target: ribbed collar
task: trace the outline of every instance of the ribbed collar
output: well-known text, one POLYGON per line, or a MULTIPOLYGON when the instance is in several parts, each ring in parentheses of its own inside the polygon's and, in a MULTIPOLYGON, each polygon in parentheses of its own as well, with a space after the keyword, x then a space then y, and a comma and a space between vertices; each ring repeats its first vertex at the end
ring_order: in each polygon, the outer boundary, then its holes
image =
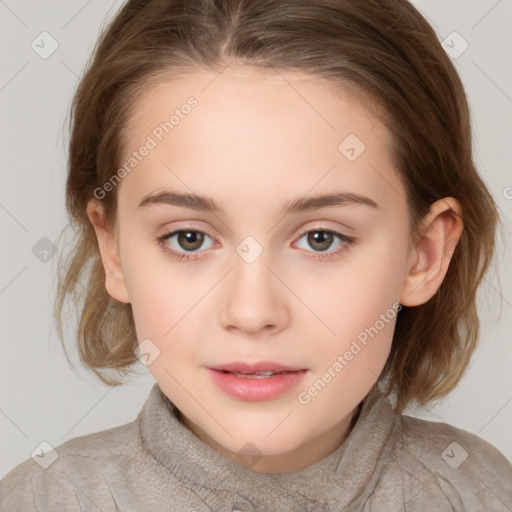
POLYGON ((370 495, 393 446, 393 436, 400 428, 399 415, 395 413, 388 398, 375 386, 365 399, 358 419, 346 440, 338 449, 320 461, 306 468, 288 473, 257 473, 223 456, 198 437, 179 421, 176 407, 155 383, 137 419, 145 447, 158 462, 191 488, 196 489, 200 486, 210 489, 213 501, 207 502, 215 510, 230 510, 226 505, 226 496, 236 496, 239 509, 245 512, 265 510, 327 510, 358 509, 370 495))

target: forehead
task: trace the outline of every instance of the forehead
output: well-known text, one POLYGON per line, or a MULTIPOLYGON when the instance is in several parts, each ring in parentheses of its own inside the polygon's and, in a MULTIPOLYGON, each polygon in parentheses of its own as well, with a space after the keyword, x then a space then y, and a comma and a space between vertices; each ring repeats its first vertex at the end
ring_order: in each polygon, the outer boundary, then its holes
POLYGON ((261 102, 273 108, 274 103, 281 102, 280 114, 284 113, 288 107, 296 106, 302 116, 317 117, 333 129, 329 114, 321 109, 333 101, 341 108, 345 102, 351 104, 360 116, 365 116, 370 119, 381 119, 386 112, 369 94, 353 85, 305 73, 294 69, 260 68, 253 66, 231 65, 217 72, 200 68, 188 68, 170 73, 163 73, 152 79, 138 93, 128 112, 126 126, 128 132, 135 130, 148 119, 157 115, 161 120, 162 116, 161 109, 167 107, 175 108, 190 96, 197 98, 206 107, 214 101, 218 105, 222 102, 240 105, 261 102))
MULTIPOLYGON (((207 191, 208 195, 229 196, 228 189, 243 193, 263 193, 267 197, 284 195, 288 189, 303 194, 317 186, 327 188, 360 187, 354 192, 383 194, 382 183, 398 180, 391 166, 390 150, 392 145, 391 134, 381 122, 383 112, 360 92, 300 72, 287 70, 262 70, 245 67, 229 67, 222 72, 199 70, 189 71, 148 86, 136 100, 126 124, 124 151, 125 160, 150 138, 155 146, 123 182, 131 182, 131 189, 139 198, 157 188, 177 188, 189 192, 188 188, 201 186, 197 193, 207 191), (195 100, 196 106, 184 108, 191 97, 195 100)), ((392 188, 400 187, 399 183, 391 183, 392 188)))

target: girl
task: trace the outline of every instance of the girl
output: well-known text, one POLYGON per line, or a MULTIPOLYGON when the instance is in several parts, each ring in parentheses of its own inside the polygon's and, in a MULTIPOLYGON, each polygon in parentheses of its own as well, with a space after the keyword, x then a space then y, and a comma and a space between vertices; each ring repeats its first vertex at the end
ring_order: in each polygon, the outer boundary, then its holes
POLYGON ((1 481, 2 507, 5 512, 38 510, 167 511, 393 511, 512 510, 512 465, 491 444, 463 430, 402 415, 407 404, 426 404, 450 392, 463 375, 479 336, 474 295, 492 259, 498 215, 495 204, 473 165, 468 105, 461 81, 430 26, 412 5, 403 0, 129 0, 103 33, 74 98, 66 202, 78 239, 63 268, 55 314, 60 327, 65 299, 74 298, 80 313, 78 341, 82 361, 105 383, 115 386, 139 359, 157 381, 135 422, 71 440, 40 456, 48 462, 24 461, 1 481))

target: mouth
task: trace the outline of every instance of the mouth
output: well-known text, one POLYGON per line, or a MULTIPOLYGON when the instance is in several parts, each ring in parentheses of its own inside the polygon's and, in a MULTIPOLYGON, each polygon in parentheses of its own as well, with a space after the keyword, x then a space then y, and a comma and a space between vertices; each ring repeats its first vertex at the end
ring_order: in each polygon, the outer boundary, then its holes
POLYGON ((242 400, 255 401, 262 401, 276 398, 286 393, 298 385, 306 373, 308 369, 288 366, 273 362, 260 362, 254 363, 237 362, 228 364, 212 366, 207 368, 215 384, 223 391, 231 396, 242 400))

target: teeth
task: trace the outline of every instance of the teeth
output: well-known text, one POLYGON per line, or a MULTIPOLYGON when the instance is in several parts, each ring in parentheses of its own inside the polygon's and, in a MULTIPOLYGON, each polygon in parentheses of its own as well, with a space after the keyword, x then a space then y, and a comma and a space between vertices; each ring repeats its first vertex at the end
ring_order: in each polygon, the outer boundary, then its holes
POLYGON ((265 378, 270 377, 275 375, 280 372, 269 371, 265 371, 250 373, 241 373, 233 370, 232 374, 238 376, 238 377, 255 378, 265 378))

